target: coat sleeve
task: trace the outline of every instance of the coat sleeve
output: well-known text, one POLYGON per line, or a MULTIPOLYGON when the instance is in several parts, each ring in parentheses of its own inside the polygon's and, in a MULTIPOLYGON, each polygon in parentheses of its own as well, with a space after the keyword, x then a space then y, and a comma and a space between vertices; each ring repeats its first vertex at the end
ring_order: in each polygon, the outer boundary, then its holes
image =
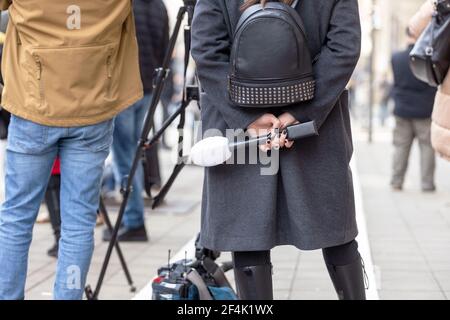
POLYGON ((361 48, 361 30, 358 6, 357 0, 336 0, 330 20, 326 38, 314 67, 316 86, 315 99, 287 109, 295 118, 301 122, 315 120, 319 128, 322 126, 325 121, 340 97, 349 81, 359 59, 361 48))
POLYGON ((192 55, 196 63, 198 75, 203 92, 208 96, 208 101, 213 104, 212 107, 217 108, 229 128, 234 129, 245 129, 264 112, 260 110, 252 110, 241 108, 231 103, 227 91, 227 83, 229 68, 231 45, 231 41, 225 21, 224 14, 220 7, 219 0, 199 0, 196 5, 192 27, 192 55))

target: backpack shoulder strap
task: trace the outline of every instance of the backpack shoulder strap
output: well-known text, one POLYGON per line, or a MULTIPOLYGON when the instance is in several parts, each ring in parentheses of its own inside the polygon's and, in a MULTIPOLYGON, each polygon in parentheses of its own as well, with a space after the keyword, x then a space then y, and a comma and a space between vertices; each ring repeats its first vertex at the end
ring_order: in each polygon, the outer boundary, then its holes
POLYGON ((234 34, 234 32, 231 24, 231 20, 229 14, 229 13, 226 2, 228 0, 220 0, 219 3, 220 6, 224 16, 225 21, 228 31, 231 40, 233 38, 234 34))
POLYGON ((243 24, 242 23, 255 13, 260 10, 262 9, 261 5, 255 5, 251 7, 247 9, 246 9, 240 17, 237 25, 239 26, 243 24))

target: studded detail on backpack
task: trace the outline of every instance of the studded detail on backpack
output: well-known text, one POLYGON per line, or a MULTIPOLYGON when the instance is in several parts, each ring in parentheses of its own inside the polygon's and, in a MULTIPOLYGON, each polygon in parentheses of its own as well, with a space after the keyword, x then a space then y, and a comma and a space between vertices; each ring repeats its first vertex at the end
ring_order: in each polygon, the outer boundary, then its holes
POLYGON ((313 72, 313 65, 307 42, 304 24, 300 16, 295 9, 288 5, 278 2, 269 2, 264 7, 260 4, 254 5, 244 11, 235 30, 230 62, 231 66, 228 82, 228 90, 231 101, 240 107, 280 107, 294 104, 314 99, 315 83, 313 72))

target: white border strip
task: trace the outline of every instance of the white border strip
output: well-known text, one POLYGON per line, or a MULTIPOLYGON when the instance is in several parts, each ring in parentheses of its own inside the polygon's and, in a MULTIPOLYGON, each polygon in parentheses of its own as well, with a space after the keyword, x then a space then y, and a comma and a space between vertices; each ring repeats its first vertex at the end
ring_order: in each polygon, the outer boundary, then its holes
POLYGON ((357 239, 359 245, 359 249, 360 253, 363 258, 365 265, 366 272, 368 277, 369 287, 366 293, 368 300, 379 300, 379 295, 377 289, 377 285, 374 268, 367 228, 367 222, 366 222, 362 191, 359 175, 356 163, 356 156, 354 156, 351 165, 353 176, 357 222, 359 231, 359 235, 357 239))

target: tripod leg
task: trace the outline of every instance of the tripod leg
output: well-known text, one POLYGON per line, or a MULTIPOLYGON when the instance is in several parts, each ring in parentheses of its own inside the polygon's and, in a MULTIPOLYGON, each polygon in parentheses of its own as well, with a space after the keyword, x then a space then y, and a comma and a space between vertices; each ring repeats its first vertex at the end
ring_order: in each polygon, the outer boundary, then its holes
MULTIPOLYGON (((120 207, 118 217, 113 229, 110 243, 109 243, 95 290, 93 293, 91 289, 88 285, 85 290, 88 298, 93 300, 98 298, 109 263, 112 252, 116 243, 119 230, 124 214, 125 210, 132 188, 131 181, 133 181, 137 169, 141 162, 142 154, 148 140, 148 136, 152 128, 152 120, 159 102, 170 62, 177 40, 178 35, 186 13, 188 9, 187 6, 182 6, 179 11, 177 19, 165 58, 162 67, 157 70, 157 74, 155 78, 155 86, 151 104, 144 123, 141 138, 138 144, 134 160, 130 170, 129 179, 126 187, 123 191, 123 200, 120 207)), ((188 10, 194 10, 192 6, 192 8, 188 10)), ((189 24, 191 19, 188 19, 189 24)))
MULTIPOLYGON (((116 251, 118 255, 122 268, 125 274, 127 280, 130 287, 130 292, 134 292, 136 291, 136 287, 135 287, 130 273, 126 262, 121 249, 118 241, 116 241, 115 246, 116 251)), ((100 209, 99 214, 102 214, 106 225, 109 231, 111 232, 113 231, 113 227, 110 219, 105 205, 102 198, 100 200, 100 209)))
POLYGON ((153 209, 154 209, 161 205, 170 189, 175 181, 176 178, 185 166, 185 162, 180 164, 176 165, 173 172, 168 181, 163 187, 160 191, 155 197, 153 201, 152 208, 153 209))

